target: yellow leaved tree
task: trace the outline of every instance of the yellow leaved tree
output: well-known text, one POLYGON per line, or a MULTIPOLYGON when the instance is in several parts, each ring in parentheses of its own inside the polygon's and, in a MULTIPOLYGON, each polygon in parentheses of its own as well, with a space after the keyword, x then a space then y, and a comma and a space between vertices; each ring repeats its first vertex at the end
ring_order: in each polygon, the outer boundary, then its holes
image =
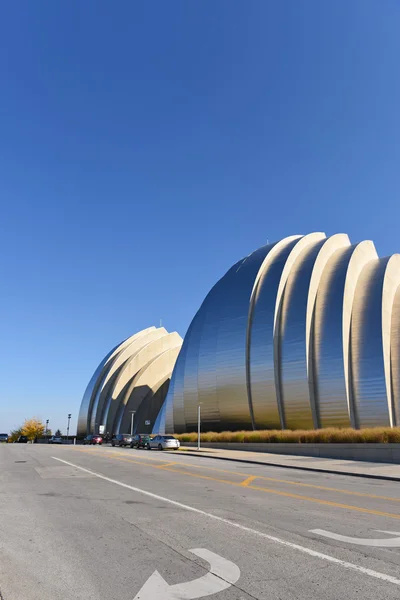
POLYGON ((32 441, 37 437, 39 438, 43 436, 45 431, 45 425, 38 419, 36 418, 26 419, 21 429, 21 434, 27 436, 30 441, 32 441))

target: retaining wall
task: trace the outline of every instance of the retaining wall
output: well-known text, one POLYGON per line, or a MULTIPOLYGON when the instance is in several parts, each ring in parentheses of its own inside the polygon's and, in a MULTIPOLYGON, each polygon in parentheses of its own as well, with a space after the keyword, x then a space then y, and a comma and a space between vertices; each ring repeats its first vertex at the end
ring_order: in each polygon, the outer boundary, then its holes
MULTIPOLYGON (((346 444, 342 443, 328 444, 318 443, 320 444, 277 443, 202 443, 201 448, 208 448, 234 450, 269 453, 285 455, 292 455, 316 457, 344 460, 350 460, 393 463, 400 463, 400 444, 385 444, 363 443, 346 444)), ((182 446, 193 447, 197 447, 197 443, 188 442, 184 444, 182 441, 182 446)))

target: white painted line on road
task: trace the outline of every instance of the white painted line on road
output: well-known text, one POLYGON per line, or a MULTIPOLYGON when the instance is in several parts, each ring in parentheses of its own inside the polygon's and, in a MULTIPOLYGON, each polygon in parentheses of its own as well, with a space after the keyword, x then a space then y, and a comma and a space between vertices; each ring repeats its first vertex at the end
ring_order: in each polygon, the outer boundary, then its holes
POLYGON ((190 552, 209 562, 211 568, 209 573, 195 580, 170 586, 164 579, 157 570, 153 573, 143 586, 133 600, 151 600, 155 598, 161 598, 164 600, 192 600, 203 597, 212 595, 229 588, 233 584, 237 582, 240 577, 240 569, 232 562, 204 548, 189 550, 190 552))
MULTIPOLYGON (((310 533, 312 533, 326 537, 332 539, 346 543, 349 543, 359 545, 375 547, 382 547, 393 548, 400 547, 400 537, 379 539, 363 538, 352 537, 338 534, 334 533, 324 530, 318 529, 310 530, 310 533)), ((384 533, 391 535, 400 536, 400 532, 392 532, 388 531, 376 530, 380 533, 384 533)))
POLYGON ((400 580, 392 576, 369 569, 308 548, 282 539, 234 522, 224 518, 191 506, 130 485, 106 476, 70 462, 53 456, 52 458, 56 460, 91 474, 99 478, 119 486, 155 499, 161 501, 174 505, 188 511, 202 515, 214 520, 224 523, 238 529, 303 553, 308 555, 369 576, 374 578, 400 586, 400 580))

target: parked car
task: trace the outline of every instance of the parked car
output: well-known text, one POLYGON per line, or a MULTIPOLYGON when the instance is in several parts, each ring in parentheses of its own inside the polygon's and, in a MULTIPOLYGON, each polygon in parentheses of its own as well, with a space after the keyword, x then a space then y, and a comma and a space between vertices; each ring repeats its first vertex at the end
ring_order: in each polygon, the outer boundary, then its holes
POLYGON ((28 437, 24 435, 22 435, 17 438, 16 443, 28 443, 28 437))
POLYGON ((91 435, 93 434, 86 436, 83 441, 83 445, 87 445, 85 444, 92 445, 97 445, 95 444, 101 445, 103 441, 103 440, 102 436, 98 435, 91 435))
POLYGON ((136 447, 137 448, 146 448, 148 443, 151 439, 149 435, 137 434, 135 435, 134 435, 131 443, 130 446, 132 448, 136 447))
POLYGON ((52 436, 48 439, 48 443, 51 444, 62 444, 63 442, 63 441, 62 437, 56 436, 52 436))
POLYGON ((111 440, 111 444, 114 448, 116 446, 125 447, 131 445, 133 438, 130 434, 117 434, 113 436, 111 440))
POLYGON ((7 443, 8 441, 8 434, 6 433, 0 433, 0 443, 7 443))
POLYGON ((180 442, 176 438, 172 436, 162 435, 158 435, 153 438, 147 443, 147 447, 149 450, 154 449, 165 450, 170 449, 174 450, 178 450, 180 446, 180 442))

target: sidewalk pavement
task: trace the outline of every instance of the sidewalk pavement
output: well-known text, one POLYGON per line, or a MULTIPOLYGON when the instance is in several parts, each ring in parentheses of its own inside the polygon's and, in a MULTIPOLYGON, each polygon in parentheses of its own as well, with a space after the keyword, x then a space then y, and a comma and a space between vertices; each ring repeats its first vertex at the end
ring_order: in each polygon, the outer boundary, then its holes
POLYGON ((184 451, 186 455, 245 463, 256 464, 292 469, 327 473, 359 477, 387 480, 400 481, 400 466, 399 464, 330 459, 305 456, 291 455, 284 455, 268 453, 210 448, 203 448, 199 451, 195 448, 182 446, 180 451, 184 451))

